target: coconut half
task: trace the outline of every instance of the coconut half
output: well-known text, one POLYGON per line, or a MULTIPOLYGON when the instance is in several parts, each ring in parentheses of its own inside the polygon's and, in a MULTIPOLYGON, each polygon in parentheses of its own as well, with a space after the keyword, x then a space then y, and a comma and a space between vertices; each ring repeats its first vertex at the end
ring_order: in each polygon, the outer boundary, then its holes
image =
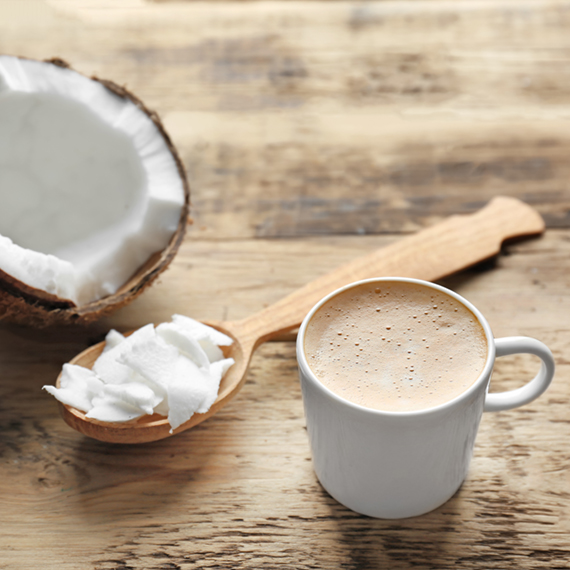
POLYGON ((189 190, 183 166, 157 115, 147 109, 138 98, 114 83, 81 75, 60 60, 38 61, 0 55, 0 318, 35 325, 92 321, 131 301, 165 269, 174 256, 183 238, 188 218, 189 190))

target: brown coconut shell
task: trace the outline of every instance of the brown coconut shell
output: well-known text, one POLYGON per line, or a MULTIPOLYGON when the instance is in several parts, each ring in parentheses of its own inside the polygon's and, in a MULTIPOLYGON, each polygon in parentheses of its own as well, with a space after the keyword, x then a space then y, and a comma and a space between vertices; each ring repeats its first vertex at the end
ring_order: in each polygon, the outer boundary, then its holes
MULTIPOLYGON (((77 323, 82 324, 93 322, 128 304, 140 295, 168 266, 177 252, 183 240, 189 219, 190 201, 190 191, 185 170, 176 149, 156 112, 148 109, 141 100, 125 88, 111 81, 92 76, 91 79, 100 83, 116 95, 133 103, 151 119, 166 143, 175 161, 184 188, 185 198, 177 228, 165 249, 153 254, 117 292, 96 301, 80 306, 67 299, 61 299, 44 291, 31 287, 0 270, 0 320, 36 327, 77 323)), ((72 69, 68 63, 58 58, 44 60, 44 63, 64 68, 72 69)))

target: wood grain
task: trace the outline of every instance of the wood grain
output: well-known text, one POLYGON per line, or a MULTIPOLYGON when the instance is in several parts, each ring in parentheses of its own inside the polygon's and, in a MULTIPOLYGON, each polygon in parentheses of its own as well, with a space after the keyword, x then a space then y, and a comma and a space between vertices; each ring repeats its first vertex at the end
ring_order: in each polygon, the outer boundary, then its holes
MULTIPOLYGON (((142 0, 0 0, 0 52, 37 58, 62 57, 81 71, 124 83, 162 116, 190 174, 194 223, 170 269, 132 305, 86 328, 54 328, 46 333, 0 323, 0 570, 38 568, 115 570, 324 568, 337 569, 570 569, 570 359, 569 128, 570 3, 562 0, 310 2, 146 2, 142 0), (450 502, 427 516, 396 522, 363 518, 341 507, 322 490, 312 473, 291 334, 261 347, 254 357, 246 384, 235 400, 204 424, 168 440, 135 447, 115 446, 87 439, 67 428, 42 385, 54 382, 62 364, 115 327, 124 330, 167 320, 177 311, 201 319, 237 320, 250 316, 335 267, 453 214, 474 212, 497 193, 520 198, 539 209, 549 227, 543 237, 509 244, 492 260, 441 281, 473 302, 487 317, 496 336, 531 335, 550 345, 558 365, 554 382, 542 398, 518 410, 484 415, 468 479, 450 502)), ((498 360, 492 390, 512 389, 536 371, 535 359, 520 356, 498 360)))

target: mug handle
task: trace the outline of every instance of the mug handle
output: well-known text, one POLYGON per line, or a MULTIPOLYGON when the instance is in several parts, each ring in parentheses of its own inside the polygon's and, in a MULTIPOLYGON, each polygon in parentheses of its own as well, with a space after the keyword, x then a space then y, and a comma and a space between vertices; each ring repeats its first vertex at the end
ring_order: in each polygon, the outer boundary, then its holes
POLYGON ((528 403, 540 396, 547 388, 553 379, 555 368, 554 358, 549 348, 541 342, 535 339, 527 337, 507 337, 494 340, 496 349, 496 357, 498 357, 520 353, 526 353, 538 356, 542 361, 540 370, 534 378, 522 387, 509 391, 494 393, 487 393, 484 406, 484 411, 498 411, 511 409, 528 403))

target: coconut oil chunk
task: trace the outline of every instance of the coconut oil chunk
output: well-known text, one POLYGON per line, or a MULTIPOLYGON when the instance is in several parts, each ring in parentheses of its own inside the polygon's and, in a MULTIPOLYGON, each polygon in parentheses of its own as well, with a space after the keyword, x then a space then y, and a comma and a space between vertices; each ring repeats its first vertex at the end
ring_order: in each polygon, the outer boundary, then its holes
POLYGON ((226 335, 193 319, 180 315, 174 315, 171 322, 159 324, 156 328, 150 323, 126 337, 113 329, 108 333, 104 350, 91 369, 72 364, 64 364, 59 388, 44 385, 45 390, 61 402, 86 413, 86 417, 105 422, 125 422, 156 413, 167 417, 172 431, 190 419, 194 413, 206 413, 217 398, 221 378, 234 363, 233 358, 225 358, 221 347, 232 345, 232 339, 226 335))

